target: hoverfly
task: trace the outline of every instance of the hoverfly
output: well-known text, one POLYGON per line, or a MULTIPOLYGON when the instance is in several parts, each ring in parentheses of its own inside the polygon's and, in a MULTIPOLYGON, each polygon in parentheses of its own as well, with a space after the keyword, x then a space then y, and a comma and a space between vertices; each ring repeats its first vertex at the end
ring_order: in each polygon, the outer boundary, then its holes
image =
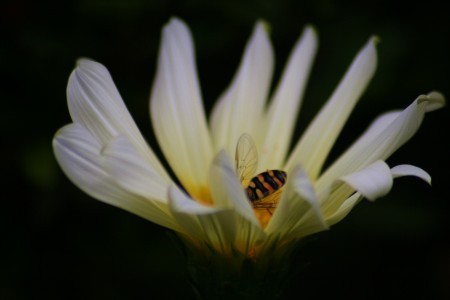
POLYGON ((273 213, 269 210, 277 207, 276 206, 279 198, 279 193, 286 181, 287 176, 286 172, 279 170, 268 170, 254 176, 258 162, 258 156, 257 149, 250 135, 243 133, 240 137, 237 143, 235 155, 236 169, 237 174, 253 207, 262 209, 266 208, 271 215, 273 213))

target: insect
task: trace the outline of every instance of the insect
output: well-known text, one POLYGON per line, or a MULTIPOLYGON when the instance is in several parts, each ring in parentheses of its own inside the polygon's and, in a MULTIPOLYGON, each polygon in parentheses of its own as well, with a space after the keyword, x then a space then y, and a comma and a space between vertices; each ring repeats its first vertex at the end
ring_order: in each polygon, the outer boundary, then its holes
POLYGON ((254 208, 266 208, 270 214, 272 214, 271 209, 276 207, 279 197, 279 193, 286 181, 287 176, 286 172, 279 170, 268 170, 254 176, 258 162, 258 156, 257 149, 250 135, 243 133, 240 137, 237 143, 235 155, 236 169, 239 178, 245 189, 247 195, 254 208))

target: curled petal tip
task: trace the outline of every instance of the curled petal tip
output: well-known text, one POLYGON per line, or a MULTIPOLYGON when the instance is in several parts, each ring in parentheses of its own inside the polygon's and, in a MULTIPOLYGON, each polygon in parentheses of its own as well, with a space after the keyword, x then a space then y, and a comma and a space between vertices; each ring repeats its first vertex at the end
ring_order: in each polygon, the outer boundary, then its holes
POLYGON ((441 93, 436 91, 433 91, 426 95, 420 95, 418 99, 418 103, 424 102, 428 102, 426 109, 427 112, 433 111, 443 107, 446 103, 445 97, 441 93))
POLYGON ((441 102, 445 104, 445 96, 441 93, 437 91, 434 91, 430 92, 427 96, 430 98, 435 99, 435 101, 437 101, 441 102))
POLYGON ((439 105, 439 108, 445 106, 446 102, 445 96, 441 93, 437 91, 431 91, 427 96, 431 101, 437 105, 439 105))
POLYGON ((408 165, 404 164, 406 165, 399 165, 392 168, 391 171, 393 178, 397 178, 405 176, 414 176, 420 178, 431 186, 432 182, 432 179, 430 175, 424 170, 418 167, 412 165, 408 165))
POLYGON ((388 166, 384 161, 378 160, 372 164, 358 171, 349 174, 344 176, 340 179, 362 195, 369 200, 373 201, 387 194, 391 189, 393 184, 393 180, 390 168, 388 166))

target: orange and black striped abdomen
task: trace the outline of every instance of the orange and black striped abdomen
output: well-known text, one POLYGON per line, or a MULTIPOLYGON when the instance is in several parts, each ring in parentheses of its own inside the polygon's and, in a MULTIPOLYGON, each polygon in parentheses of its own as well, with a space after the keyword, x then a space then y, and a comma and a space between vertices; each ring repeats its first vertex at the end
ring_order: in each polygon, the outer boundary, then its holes
POLYGON ((277 170, 269 170, 259 174, 252 178, 246 189, 248 197, 252 202, 257 201, 266 197, 270 195, 279 189, 285 184, 287 176, 285 171, 277 170))

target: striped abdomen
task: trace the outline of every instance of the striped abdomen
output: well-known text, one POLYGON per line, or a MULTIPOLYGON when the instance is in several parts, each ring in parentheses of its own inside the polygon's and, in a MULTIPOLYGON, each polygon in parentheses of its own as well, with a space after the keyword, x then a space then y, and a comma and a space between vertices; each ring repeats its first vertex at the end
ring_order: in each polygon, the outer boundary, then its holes
POLYGON ((259 174, 252 178, 246 189, 247 197, 253 202, 258 201, 272 194, 279 189, 285 184, 287 176, 286 172, 279 170, 269 170, 259 174))

